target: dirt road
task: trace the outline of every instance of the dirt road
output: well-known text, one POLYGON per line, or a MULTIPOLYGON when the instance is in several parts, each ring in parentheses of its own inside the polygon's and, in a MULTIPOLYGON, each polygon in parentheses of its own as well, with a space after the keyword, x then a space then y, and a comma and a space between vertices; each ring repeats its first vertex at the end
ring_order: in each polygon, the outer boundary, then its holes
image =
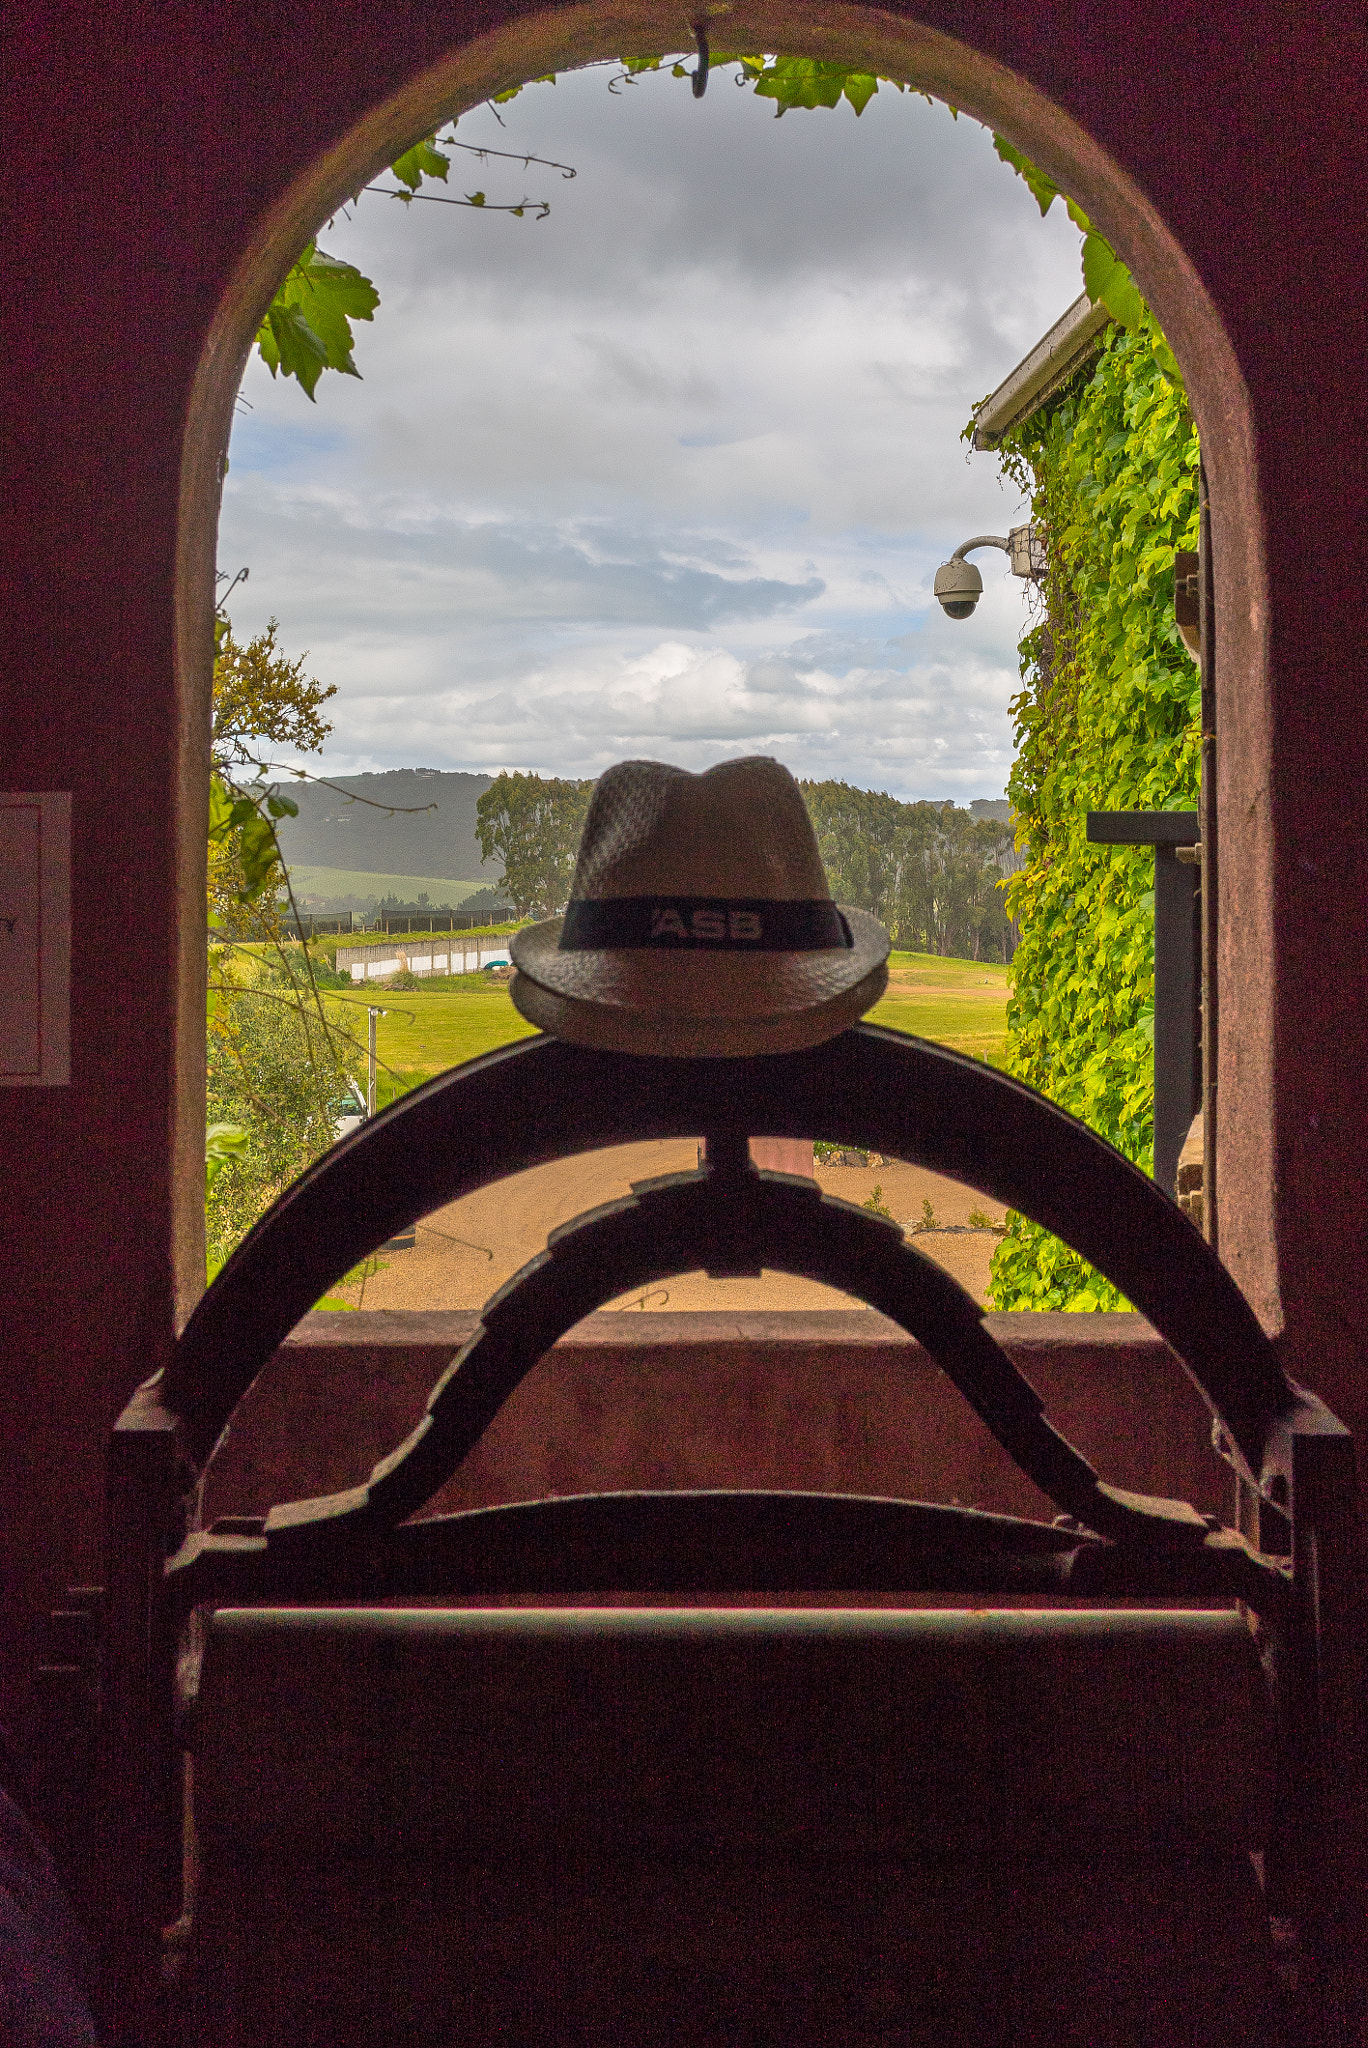
MULTIPOLYGON (((478 1309, 491 1294, 545 1246, 549 1231, 584 1211, 627 1194, 632 1183, 694 1166, 696 1140, 647 1142, 604 1150, 524 1172, 442 1208, 418 1225, 414 1249, 385 1254, 385 1268, 358 1287, 336 1292, 367 1309, 478 1309)), ((965 1230, 971 1211, 981 1211, 1000 1224, 1002 1210, 975 1191, 923 1169, 892 1162, 878 1166, 819 1165, 815 1176, 824 1191, 861 1206, 878 1186, 886 1206, 903 1225, 922 1221, 927 1201, 937 1224, 961 1228, 920 1232, 915 1243, 961 1282, 976 1300, 986 1302, 990 1260, 998 1238, 986 1229, 965 1230)), ((675 1278, 645 1294, 628 1295, 604 1306, 624 1310, 723 1310, 848 1308, 862 1306, 838 1291, 786 1275, 766 1273, 756 1279, 711 1280, 697 1272, 675 1278)))

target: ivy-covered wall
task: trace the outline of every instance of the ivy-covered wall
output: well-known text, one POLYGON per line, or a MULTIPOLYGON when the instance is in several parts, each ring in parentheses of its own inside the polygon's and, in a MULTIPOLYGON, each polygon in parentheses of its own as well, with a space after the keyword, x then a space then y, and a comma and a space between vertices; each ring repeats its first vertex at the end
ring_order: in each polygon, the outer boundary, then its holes
MULTIPOLYGON (((1133 329, 1111 328, 1092 373, 1007 437, 999 451, 1006 473, 1031 495, 1032 517, 1048 528, 1048 571, 1036 620, 1021 642, 1023 688, 1013 704, 1018 752, 1008 786, 1028 861, 1009 884, 1009 906, 1020 927, 1008 1013, 1010 1070, 1086 1122, 1148 1171, 1153 1163, 1153 854, 1149 849, 1090 846, 1085 837, 1088 810, 1196 809, 1199 771, 1199 677, 1173 620, 1174 552, 1198 546, 1197 435, 1167 347, 1146 313, 1133 329)), ((1013 1214, 993 1264, 993 1300, 998 1309, 1089 1310, 1127 1306, 1111 1285, 1049 1233, 1013 1214)))

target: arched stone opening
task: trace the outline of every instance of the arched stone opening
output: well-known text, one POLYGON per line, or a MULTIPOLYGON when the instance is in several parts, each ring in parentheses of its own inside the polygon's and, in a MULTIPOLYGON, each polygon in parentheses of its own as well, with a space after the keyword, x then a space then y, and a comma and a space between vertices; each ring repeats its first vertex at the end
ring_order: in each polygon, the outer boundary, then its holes
MULTIPOLYGON (((1223 322, 1193 263, 1136 181, 1056 102, 995 59, 938 31, 861 5, 825 6, 811 0, 801 7, 751 5, 725 10, 727 44, 847 62, 917 86, 1011 137, 1085 207, 1129 262, 1180 358, 1201 437, 1211 491, 1222 711, 1220 801, 1229 812, 1258 787, 1266 752, 1267 605, 1255 441, 1245 381, 1223 322)), ((259 221, 217 308, 197 368, 184 441, 177 583, 177 647, 181 708, 184 875, 198 872, 206 749, 194 737, 207 729, 212 653, 211 615, 218 500, 233 403, 261 313, 298 250, 340 204, 417 136, 512 83, 627 53, 664 53, 687 46, 692 33, 675 8, 601 5, 538 11, 452 49, 384 99, 295 177, 259 221)), ((1272 1037, 1261 1010, 1271 983, 1268 913, 1272 893, 1267 834, 1237 835, 1222 866, 1222 921, 1240 927, 1239 969, 1226 948, 1221 1031, 1233 1050, 1221 1124, 1223 1254, 1270 1327, 1280 1322, 1272 1207, 1271 1066, 1258 1058, 1272 1037)), ((180 1092, 182 1129, 197 1141, 200 1099, 191 1055, 180 1092)), ((198 946, 198 907, 186 894, 186 920, 198 946)), ((190 1215, 181 1242, 195 1244, 190 1215)))

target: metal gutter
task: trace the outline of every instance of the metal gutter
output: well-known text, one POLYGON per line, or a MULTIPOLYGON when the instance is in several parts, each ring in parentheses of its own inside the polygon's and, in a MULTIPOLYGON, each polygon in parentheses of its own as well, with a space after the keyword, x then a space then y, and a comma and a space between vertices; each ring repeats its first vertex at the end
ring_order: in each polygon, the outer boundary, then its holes
POLYGON ((1102 336, 1112 317, 1103 305, 1092 303, 1083 293, 981 406, 977 414, 972 446, 981 452, 995 448, 1007 432, 1027 418, 1055 395, 1101 346, 1102 336))

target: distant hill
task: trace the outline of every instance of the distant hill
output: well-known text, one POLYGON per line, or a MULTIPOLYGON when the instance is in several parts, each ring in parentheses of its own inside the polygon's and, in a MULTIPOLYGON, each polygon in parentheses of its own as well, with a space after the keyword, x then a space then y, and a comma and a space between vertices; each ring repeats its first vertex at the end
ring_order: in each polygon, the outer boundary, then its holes
MULTIPOLYGON (((287 866, 341 870, 360 876, 465 882, 501 880, 502 862, 481 860, 476 828, 476 804, 494 778, 483 774, 414 768, 331 778, 337 787, 291 782, 284 785, 299 808, 298 818, 280 820, 278 832, 287 866), (349 803, 338 790, 369 800, 349 803), (394 813, 374 806, 395 806, 394 813)), ((976 799, 967 806, 972 816, 1009 822, 1011 805, 1004 799, 976 799)))
POLYGON ((299 817, 280 820, 277 830, 287 866, 308 865, 378 875, 449 879, 454 881, 499 880, 503 863, 482 861, 476 831, 476 803, 494 779, 487 775, 426 769, 401 769, 333 778, 335 788, 292 782, 283 785, 299 807, 299 817), (340 790, 368 800, 349 803, 340 790), (379 808, 375 805, 396 807, 396 815, 379 808))
MULTIPOLYGON (((499 886, 467 880, 346 870, 297 862, 290 869, 291 888, 298 908, 318 914, 330 914, 341 911, 370 912, 378 910, 383 899, 398 905, 424 897, 434 909, 463 911, 470 898, 492 897, 499 886)), ((392 915, 409 914, 397 906, 392 915)))

